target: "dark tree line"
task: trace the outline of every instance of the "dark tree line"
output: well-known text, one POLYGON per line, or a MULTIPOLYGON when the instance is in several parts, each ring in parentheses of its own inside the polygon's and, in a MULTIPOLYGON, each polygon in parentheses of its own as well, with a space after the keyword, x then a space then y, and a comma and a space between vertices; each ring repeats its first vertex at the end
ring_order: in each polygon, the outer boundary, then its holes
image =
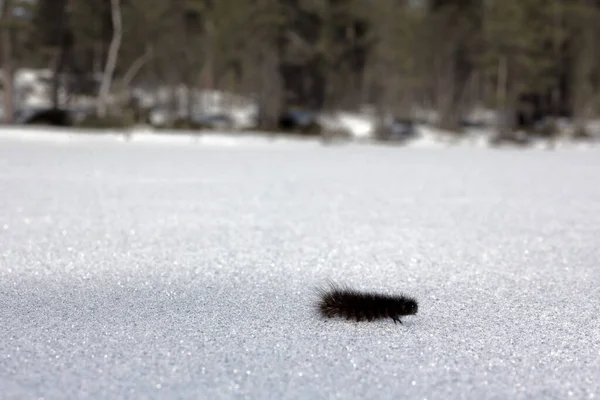
MULTIPOLYGON (((582 128, 587 120, 598 113, 600 66, 600 2, 596 0, 207 0, 2 0, 2 62, 6 102, 10 96, 9 77, 18 67, 50 67, 54 72, 53 105, 60 107, 59 87, 66 85, 69 93, 85 93, 98 96, 98 114, 105 114, 107 93, 124 93, 137 84, 219 89, 257 98, 261 104, 260 123, 265 128, 275 127, 281 112, 291 106, 316 110, 356 109, 365 104, 374 105, 379 113, 409 117, 415 108, 436 110, 440 127, 457 130, 462 116, 476 105, 499 110, 504 117, 501 131, 511 132, 515 125, 529 123, 543 116, 572 116, 582 128)), ((10 106, 6 117, 10 120, 10 106)))

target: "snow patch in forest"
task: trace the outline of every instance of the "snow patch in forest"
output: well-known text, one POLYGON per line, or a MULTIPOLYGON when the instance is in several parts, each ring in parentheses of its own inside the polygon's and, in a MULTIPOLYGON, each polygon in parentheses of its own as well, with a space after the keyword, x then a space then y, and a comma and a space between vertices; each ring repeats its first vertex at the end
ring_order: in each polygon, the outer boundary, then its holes
MULTIPOLYGON (((224 146, 228 147, 245 146, 298 145, 304 144, 322 145, 321 137, 309 137, 303 138, 283 134, 275 135, 260 131, 242 132, 233 130, 229 131, 208 131, 202 134, 195 131, 186 131, 154 130, 150 127, 140 126, 127 130, 111 129, 102 131, 87 129, 17 126, 2 126, 0 130, 0 140, 36 141, 56 144, 67 143, 91 142, 98 143, 131 142, 166 145, 179 145, 224 146)), ((427 148, 460 147, 471 148, 481 148, 490 147, 490 139, 494 133, 490 128, 471 128, 459 135, 430 126, 418 124, 416 128, 416 136, 401 143, 404 147, 427 148)), ((321 121, 327 123, 326 129, 338 130, 347 127, 352 138, 349 143, 363 143, 370 142, 373 125, 368 118, 349 114, 338 118, 326 118, 321 121)), ((584 149, 600 147, 599 141, 574 141, 567 136, 557 138, 552 142, 540 139, 533 139, 525 148, 542 150, 553 149, 584 149)))

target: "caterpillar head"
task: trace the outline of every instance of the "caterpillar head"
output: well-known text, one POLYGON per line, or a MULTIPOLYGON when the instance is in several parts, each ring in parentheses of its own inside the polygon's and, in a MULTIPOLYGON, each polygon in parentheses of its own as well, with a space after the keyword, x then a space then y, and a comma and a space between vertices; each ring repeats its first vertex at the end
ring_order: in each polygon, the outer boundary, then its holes
POLYGON ((418 304, 416 300, 412 299, 408 299, 405 304, 405 314, 408 315, 413 315, 417 314, 418 310, 418 304))

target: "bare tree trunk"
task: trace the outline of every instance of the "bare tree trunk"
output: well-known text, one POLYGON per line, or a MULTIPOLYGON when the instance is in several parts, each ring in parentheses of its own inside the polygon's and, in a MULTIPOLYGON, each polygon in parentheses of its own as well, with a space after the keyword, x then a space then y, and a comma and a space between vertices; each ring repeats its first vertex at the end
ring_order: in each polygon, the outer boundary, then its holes
POLYGON ((573 109, 575 124, 575 134, 585 136, 587 123, 592 114, 594 93, 593 80, 591 79, 594 62, 592 58, 592 50, 586 49, 581 49, 579 55, 575 71, 574 82, 573 109))
MULTIPOLYGON (((576 137, 588 137, 587 124, 594 113, 594 93, 596 88, 594 84, 594 71, 597 60, 596 45, 597 47, 597 34, 596 21, 585 21, 584 29, 577 53, 575 68, 573 79, 574 83, 574 87, 572 105, 575 122, 575 128, 573 134, 576 137)), ((591 8, 595 6, 592 0, 583 0, 581 3, 591 8)))
POLYGON ((203 78, 205 90, 210 90, 215 89, 214 77, 213 58, 213 53, 214 49, 213 44, 215 33, 215 28, 212 20, 208 20, 206 26, 206 35, 205 56, 205 60, 203 70, 203 78))
POLYGON ((110 89, 114 72, 116 65, 122 37, 122 22, 120 0, 111 0, 111 10, 113 26, 113 35, 110 46, 105 69, 97 100, 97 113, 98 117, 105 117, 107 112, 107 99, 110 89))
POLYGON ((551 89, 550 110, 553 119, 556 119, 560 113, 560 104, 562 96, 561 89, 561 81, 560 83, 563 68, 562 61, 561 39, 562 17, 562 11, 560 1, 562 0, 553 0, 553 7, 554 18, 553 23, 553 46, 554 58, 557 62, 558 69, 556 79, 551 89))
POLYGON ((439 57, 437 65, 437 83, 436 103, 438 114, 438 125, 440 128, 452 131, 457 130, 457 118, 456 113, 458 108, 456 103, 457 97, 456 56, 454 50, 448 50, 446 54, 442 53, 439 57))
MULTIPOLYGON (((185 71, 183 75, 184 79, 185 95, 185 118, 188 126, 191 126, 193 120, 195 105, 196 78, 196 72, 193 61, 193 54, 191 46, 185 46, 184 52, 185 66, 185 71)), ((190 38, 189 37, 186 32, 186 39, 190 38)))
POLYGON ((2 56, 3 70, 4 115, 4 119, 5 123, 9 124, 13 122, 13 88, 12 43, 12 29, 10 25, 12 15, 11 14, 12 9, 10 0, 5 0, 2 2, 1 19, 3 27, 2 38, 2 46, 3 52, 2 56))
POLYGON ((497 133, 501 136, 506 135, 508 130, 511 129, 508 119, 509 119, 507 107, 507 93, 508 89, 507 86, 508 82, 507 75, 507 56, 501 56, 498 64, 497 79, 496 104, 497 110, 497 133))
POLYGON ((279 67, 279 57, 275 50, 263 45, 262 54, 262 60, 259 73, 261 78, 260 99, 261 110, 260 115, 260 126, 270 130, 277 129, 279 116, 282 109, 282 85, 279 67))
POLYGON ((54 53, 52 81, 51 90, 51 102, 54 109, 59 109, 59 97, 60 81, 60 77, 62 70, 63 62, 61 61, 65 58, 63 57, 64 51, 62 45, 53 51, 54 53))

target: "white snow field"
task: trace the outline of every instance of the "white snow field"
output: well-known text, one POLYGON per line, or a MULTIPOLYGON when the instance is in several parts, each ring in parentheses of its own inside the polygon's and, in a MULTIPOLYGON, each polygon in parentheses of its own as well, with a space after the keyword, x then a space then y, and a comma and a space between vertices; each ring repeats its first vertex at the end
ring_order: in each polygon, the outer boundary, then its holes
POLYGON ((329 147, 296 143, 227 146, 94 140, 16 140, 5 134, 0 140, 0 398, 5 399, 428 399, 600 399, 600 150, 561 149, 557 151, 466 148, 392 148, 353 145, 329 147), (314 312, 315 289, 329 279, 361 289, 414 295, 420 302, 419 313, 395 325, 390 319, 370 323, 320 319, 314 312))

